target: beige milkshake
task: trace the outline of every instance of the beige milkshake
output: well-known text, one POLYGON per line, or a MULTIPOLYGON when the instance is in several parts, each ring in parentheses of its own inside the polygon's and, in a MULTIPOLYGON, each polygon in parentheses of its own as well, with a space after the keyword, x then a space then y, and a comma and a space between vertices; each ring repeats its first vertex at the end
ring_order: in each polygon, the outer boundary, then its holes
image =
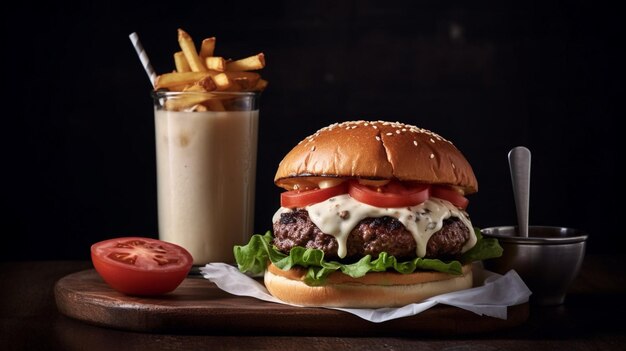
POLYGON ((259 103, 259 95, 269 85, 257 71, 265 67, 265 55, 261 53, 236 60, 215 55, 216 37, 202 39, 199 53, 189 33, 178 28, 178 40, 181 51, 174 53, 175 70, 158 75, 154 80, 154 106, 157 166, 159 239, 177 244, 188 250, 193 256, 195 265, 203 265, 210 262, 234 262, 233 247, 247 242, 253 231, 255 183, 259 103))
POLYGON ((253 232, 255 182, 258 116, 258 110, 246 111, 223 111, 183 112, 163 110, 155 110, 158 196, 159 238, 185 247, 194 256, 194 264, 205 264, 209 262, 233 262, 232 246, 244 244, 253 232))

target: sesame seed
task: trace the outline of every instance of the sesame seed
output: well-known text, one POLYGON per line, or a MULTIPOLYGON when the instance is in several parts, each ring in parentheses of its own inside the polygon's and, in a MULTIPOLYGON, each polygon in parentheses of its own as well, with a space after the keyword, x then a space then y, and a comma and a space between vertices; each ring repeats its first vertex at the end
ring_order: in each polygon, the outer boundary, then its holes
POLYGON ((415 140, 414 139, 413 144, 416 146, 418 146, 418 142, 415 140))
POLYGON ((317 146, 312 146, 311 149, 311 151, 315 151, 316 147, 317 146))
POLYGON ((432 159, 436 156, 432 153, 430 155, 431 160, 432 159))
POLYGON ((370 124, 366 122, 365 124, 364 122, 364 126, 368 126, 370 124))
POLYGON ((350 128, 353 129, 357 128, 357 125, 355 125, 350 128))
POLYGON ((408 130, 406 128, 401 128, 403 129, 400 131, 405 132, 408 130))
POLYGON ((375 136, 376 140, 379 141, 382 139, 378 136, 375 136))
POLYGON ((388 136, 392 136, 394 134, 390 132, 385 134, 388 136))
POLYGON ((346 130, 349 130, 350 128, 350 126, 348 126, 347 125, 346 130))
POLYGON ((373 125, 371 126, 375 129, 378 129, 377 126, 373 125))
POLYGON ((455 169, 456 169, 456 167, 454 163, 452 163, 452 168, 455 169))
POLYGON ((400 130, 396 130, 396 133, 399 134, 402 132, 400 130))
POLYGON ((431 143, 435 143, 435 140, 431 138, 430 139, 431 143))

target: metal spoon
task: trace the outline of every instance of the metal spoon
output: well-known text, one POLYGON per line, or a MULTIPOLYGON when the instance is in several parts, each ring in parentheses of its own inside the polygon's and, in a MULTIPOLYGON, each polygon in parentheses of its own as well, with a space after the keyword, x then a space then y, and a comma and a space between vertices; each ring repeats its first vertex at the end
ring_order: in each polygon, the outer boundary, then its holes
POLYGON ((529 207, 530 183, 531 152, 527 147, 519 146, 514 148, 509 152, 508 157, 513 188, 514 195, 516 206, 518 222, 518 235, 524 237, 528 237, 529 207))

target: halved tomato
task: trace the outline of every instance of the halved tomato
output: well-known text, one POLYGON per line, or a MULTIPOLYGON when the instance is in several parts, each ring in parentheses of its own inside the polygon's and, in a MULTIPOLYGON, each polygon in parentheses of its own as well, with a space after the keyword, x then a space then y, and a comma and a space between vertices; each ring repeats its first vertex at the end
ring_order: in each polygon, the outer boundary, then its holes
POLYGON ((385 185, 376 187, 360 184, 356 181, 350 182, 349 192, 350 196, 361 202, 374 206, 384 208, 393 208, 417 205, 426 201, 429 197, 429 185, 421 184, 406 183, 397 181, 392 181, 385 185))
POLYGON ((456 190, 449 187, 443 186, 431 186, 431 192, 430 196, 448 201, 458 208, 465 209, 467 208, 469 201, 468 199, 456 190))
POLYGON ((135 295, 154 295, 163 294, 174 290, 185 278, 193 265, 193 258, 187 250, 177 245, 156 239, 137 237, 122 237, 107 240, 96 243, 91 246, 91 256, 94 267, 106 283, 116 290, 126 294, 135 295))
POLYGON ((296 190, 288 191, 281 193, 281 206, 288 208, 300 208, 312 204, 324 201, 332 197, 347 193, 348 191, 348 187, 347 182, 343 182, 340 184, 329 188, 300 191, 296 190))

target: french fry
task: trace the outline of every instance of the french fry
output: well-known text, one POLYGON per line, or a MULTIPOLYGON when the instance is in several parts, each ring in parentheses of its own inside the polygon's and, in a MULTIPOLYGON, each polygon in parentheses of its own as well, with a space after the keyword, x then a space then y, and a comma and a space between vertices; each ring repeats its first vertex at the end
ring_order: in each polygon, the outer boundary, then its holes
POLYGON ((182 91, 189 92, 207 92, 216 90, 216 86, 211 76, 208 76, 196 82, 192 85, 189 85, 185 87, 182 91))
POLYGON ((209 97, 205 94, 190 94, 188 95, 182 95, 174 98, 170 98, 166 100, 165 104, 165 108, 168 110, 178 111, 187 109, 192 106, 197 105, 209 100, 209 97))
POLYGON ((251 90, 258 91, 262 91, 266 89, 268 84, 268 82, 267 81, 263 79, 259 79, 256 86, 251 90))
POLYGON ((261 76, 257 73, 244 71, 234 71, 232 72, 224 72, 230 80, 235 82, 242 90, 250 90, 256 86, 261 76))
POLYGON ((207 92, 215 90, 215 86, 211 78, 209 77, 195 83, 184 88, 183 92, 207 92))
POLYGON ((203 72, 207 70, 202 61, 198 55, 194 44, 191 38, 188 33, 181 29, 178 29, 178 38, 179 44, 188 62, 190 67, 193 72, 203 72))
POLYGON ((206 92, 206 90, 201 85, 197 84, 192 84, 194 85, 189 85, 182 91, 185 92, 206 92))
POLYGON ((180 73, 176 72, 177 73, 166 73, 158 76, 155 85, 155 89, 168 88, 176 86, 191 84, 195 82, 203 79, 211 75, 207 72, 184 72, 180 73))
MULTIPOLYGON (((225 111, 225 108, 222 102, 214 96, 207 94, 207 99, 200 103, 204 105, 198 105, 192 108, 193 111, 205 111, 209 110, 214 111, 225 111)), ((199 84, 195 84, 184 91, 189 92, 207 92, 204 87, 199 84)))
POLYGON ((234 83, 229 77, 226 73, 220 73, 212 77, 215 84, 217 88, 217 90, 221 91, 225 91, 229 89, 233 84, 234 83))
POLYGON ((259 53, 259 54, 242 59, 230 62, 227 63, 226 68, 227 71, 244 71, 257 70, 261 69, 265 67, 265 59, 263 53, 259 53))
POLYGON ((197 85, 201 87, 206 91, 212 91, 217 89, 217 87, 212 77, 213 76, 208 76, 200 80, 193 85, 197 85))
POLYGON ((174 58, 176 70, 178 72, 189 72, 192 70, 191 69, 187 60, 182 51, 181 51, 174 53, 174 58))
POLYGON ((205 59, 205 58, 213 56, 214 52, 216 39, 215 37, 211 37, 203 40, 201 45, 201 49, 199 55, 201 58, 205 59))
POLYGON ((173 86, 168 88, 169 91, 179 92, 186 91, 184 90, 191 86, 188 84, 182 84, 184 85, 179 85, 173 86))
MULTIPOLYGON (((224 111, 225 109, 222 103, 218 100, 214 100, 210 94, 194 94, 192 95, 183 95, 166 101, 166 108, 168 109, 180 111, 180 110, 191 111, 205 111, 209 110, 216 111, 224 111)), ((188 92, 207 93, 207 91, 203 85, 199 82, 185 88, 183 91, 188 92)))
POLYGON ((226 61, 221 57, 207 57, 205 60, 206 67, 210 70, 213 70, 221 72, 225 71, 226 63, 226 61))
POLYGON ((214 99, 210 99, 205 102, 205 103, 209 110, 214 111, 226 111, 226 110, 223 104, 220 100, 214 99))
POLYGON ((205 105, 199 104, 192 107, 191 110, 197 112, 204 112, 208 111, 208 109, 205 105))

